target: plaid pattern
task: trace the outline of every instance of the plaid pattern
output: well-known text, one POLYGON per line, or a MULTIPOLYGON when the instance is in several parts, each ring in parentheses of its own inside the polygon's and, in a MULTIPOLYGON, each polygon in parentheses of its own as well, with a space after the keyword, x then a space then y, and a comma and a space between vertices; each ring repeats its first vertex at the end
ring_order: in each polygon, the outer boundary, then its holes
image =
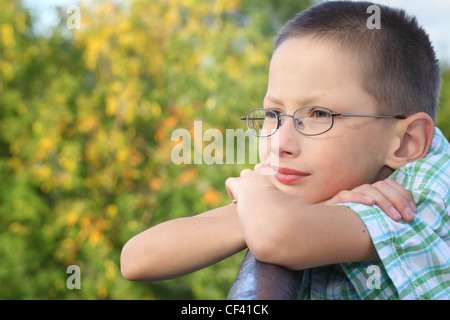
POLYGON ((393 221, 376 206, 367 206, 355 203, 345 204, 359 215, 368 229, 381 261, 368 261, 360 263, 348 263, 305 270, 302 288, 299 299, 450 299, 450 145, 440 130, 436 128, 431 148, 426 158, 406 165, 395 171, 391 177, 412 193, 418 209, 415 220, 410 223, 393 221))

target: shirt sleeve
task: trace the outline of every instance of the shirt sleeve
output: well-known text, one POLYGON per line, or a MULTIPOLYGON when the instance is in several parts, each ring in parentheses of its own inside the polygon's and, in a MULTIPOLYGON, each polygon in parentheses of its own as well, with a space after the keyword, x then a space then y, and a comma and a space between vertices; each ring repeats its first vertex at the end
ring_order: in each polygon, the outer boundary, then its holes
MULTIPOLYGON (((354 203, 342 204, 352 209, 362 219, 368 230, 376 250, 387 274, 395 288, 394 295, 402 299, 450 299, 450 243, 448 223, 449 213, 441 196, 430 190, 423 190, 419 193, 413 194, 414 199, 419 199, 418 211, 413 222, 408 223, 404 221, 396 222, 392 220, 376 206, 370 206, 354 203)), ((357 264, 349 264, 342 269, 349 275, 354 274, 357 264)))

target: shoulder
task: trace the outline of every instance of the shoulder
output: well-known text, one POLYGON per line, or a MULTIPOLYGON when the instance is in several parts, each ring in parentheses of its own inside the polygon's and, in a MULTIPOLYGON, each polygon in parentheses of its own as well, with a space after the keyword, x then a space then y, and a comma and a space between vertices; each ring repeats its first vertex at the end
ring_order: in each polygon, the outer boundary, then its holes
POLYGON ((436 128, 432 145, 426 157, 418 161, 410 163, 396 170, 391 177, 410 191, 417 205, 418 210, 415 220, 410 223, 393 221, 376 206, 367 206, 362 204, 352 203, 344 204, 357 214, 366 226, 378 255, 395 287, 400 298, 431 298, 438 299, 447 293, 447 288, 442 284, 450 280, 450 269, 448 269, 448 258, 450 254, 450 202, 450 150, 449 143, 440 130, 436 128), (432 292, 426 288, 435 288, 432 292))
POLYGON ((430 150, 426 157, 418 161, 406 165, 396 170, 391 177, 410 191, 416 203, 418 211, 415 220, 409 223, 403 221, 397 222, 393 221, 376 206, 368 206, 354 203, 345 205, 354 211, 362 219, 368 230, 379 257, 400 298, 413 299, 440 299, 447 294, 446 282, 450 281, 450 270, 448 266, 448 258, 450 254, 450 199, 450 150, 448 141, 437 128, 436 133, 430 150), (428 288, 434 288, 431 292, 428 288))

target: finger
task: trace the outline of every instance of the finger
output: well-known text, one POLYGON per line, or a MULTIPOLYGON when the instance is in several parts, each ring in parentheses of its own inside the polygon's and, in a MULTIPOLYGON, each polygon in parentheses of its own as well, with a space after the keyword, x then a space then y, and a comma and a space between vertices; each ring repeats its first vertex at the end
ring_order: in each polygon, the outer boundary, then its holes
POLYGON ((264 176, 272 176, 274 173, 270 166, 270 160, 269 162, 266 158, 266 161, 258 163, 255 165, 254 170, 257 173, 264 176))
POLYGON ((254 167, 254 172, 259 175, 267 175, 267 170, 268 166, 263 164, 264 163, 257 163, 254 167))
POLYGON ((233 182, 236 178, 231 177, 227 179, 226 178, 225 184, 226 190, 228 195, 231 200, 236 200, 233 194, 232 190, 233 186, 233 182))
POLYGON ((243 177, 244 177, 252 173, 253 171, 250 169, 245 169, 241 171, 240 176, 243 177))
POLYGON ((257 163, 254 168, 255 172, 256 171, 262 170, 260 169, 264 167, 263 163, 259 162, 261 163, 257 163))
POLYGON ((406 193, 404 192, 400 192, 401 189, 398 187, 393 187, 393 179, 391 183, 385 180, 376 182, 373 186, 386 198, 389 198, 389 200, 393 205, 395 209, 399 212, 403 220, 408 222, 413 221, 415 217, 410 205, 411 200, 412 196, 405 197, 406 193))
POLYGON ((410 192, 404 188, 404 187, 394 180, 390 178, 383 180, 395 189, 407 200, 412 211, 416 213, 417 211, 417 207, 416 207, 414 199, 410 192))
MULTIPOLYGON (((354 190, 356 192, 360 192, 375 199, 375 204, 392 219, 395 221, 401 221, 402 215, 398 211, 392 202, 388 198, 383 194, 379 190, 375 185, 377 184, 370 185, 366 184, 368 185, 363 185, 359 187, 354 190)), ((380 184, 379 188, 381 188, 380 184)))
MULTIPOLYGON (((384 181, 379 181, 373 184, 373 187, 381 194, 381 198, 376 198, 377 204, 386 214, 388 209, 396 217, 398 212, 402 219, 408 222, 414 220, 414 214, 411 209, 408 200, 395 188, 390 184, 383 180, 384 181), (389 204, 391 207, 387 207, 389 204)), ((398 221, 397 218, 393 220, 398 221)))
POLYGON ((369 196, 362 193, 353 191, 344 190, 340 192, 332 199, 332 203, 348 203, 352 202, 359 203, 366 205, 372 205, 376 203, 375 199, 369 196))

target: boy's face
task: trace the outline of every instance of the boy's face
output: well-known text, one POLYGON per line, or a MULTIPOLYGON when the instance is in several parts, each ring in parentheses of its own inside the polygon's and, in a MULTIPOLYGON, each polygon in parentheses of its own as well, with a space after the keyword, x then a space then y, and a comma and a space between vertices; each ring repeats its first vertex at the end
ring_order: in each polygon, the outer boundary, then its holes
MULTIPOLYGON (((296 131, 291 117, 283 117, 284 123, 275 134, 267 138, 260 138, 260 154, 261 162, 270 164, 275 174, 268 177, 274 185, 282 191, 302 198, 310 203, 315 203, 329 199, 342 190, 350 190, 357 186, 386 178, 390 172, 385 163, 395 120, 357 117, 342 117, 336 116, 331 130, 317 136, 306 136, 296 131), (293 175, 288 169, 297 171, 293 175)), ((377 103, 374 97, 368 94, 362 87, 360 71, 357 57, 329 41, 314 40, 306 37, 288 39, 278 47, 273 56, 270 67, 268 89, 264 102, 264 108, 276 110, 284 114, 292 114, 299 108, 307 106, 325 106, 335 112, 373 115, 377 114, 377 103)))

